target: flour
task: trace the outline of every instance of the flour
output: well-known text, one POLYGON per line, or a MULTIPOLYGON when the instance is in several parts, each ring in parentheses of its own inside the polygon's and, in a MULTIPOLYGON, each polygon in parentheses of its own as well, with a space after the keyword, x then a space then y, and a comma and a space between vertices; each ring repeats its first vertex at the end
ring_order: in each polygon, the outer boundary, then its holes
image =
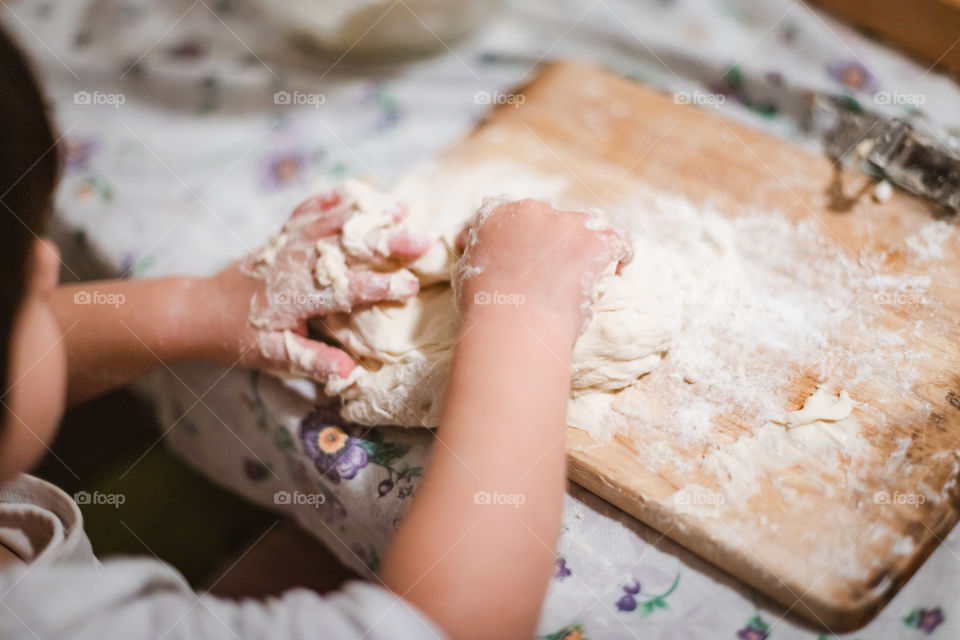
POLYGON ((907 238, 905 242, 911 253, 918 260, 927 262, 939 259, 943 257, 946 247, 954 241, 953 225, 943 220, 937 220, 926 223, 918 233, 907 238))
MULTIPOLYGON (((887 428, 886 397, 875 390, 909 389, 919 380, 926 356, 904 348, 905 341, 923 328, 926 315, 938 312, 929 300, 907 322, 890 324, 890 305, 899 302, 876 294, 895 290, 923 296, 934 281, 943 278, 936 263, 921 270, 908 270, 884 256, 903 250, 933 256, 942 242, 936 227, 921 228, 909 249, 895 246, 851 254, 830 237, 818 220, 806 216, 798 222, 776 212, 746 210, 729 217, 706 205, 647 189, 625 188, 604 202, 603 220, 632 234, 635 259, 626 269, 617 295, 596 300, 598 313, 587 323, 604 325, 584 332, 576 346, 567 423, 589 433, 591 443, 605 443, 616 437, 638 443, 634 454, 641 466, 676 479, 678 491, 690 492, 686 479, 715 497, 711 505, 686 504, 685 513, 725 519, 750 510, 750 502, 762 488, 796 498, 873 486, 868 480, 871 430, 887 428), (619 299, 624 326, 644 329, 635 340, 622 340, 613 320, 600 321, 602 308, 619 299), (581 368, 576 350, 607 352, 603 363, 581 368), (820 390, 797 399, 789 389, 808 379, 820 390), (870 336, 865 344, 856 343, 857 336, 870 336), (613 371, 626 379, 612 382, 613 371), (871 396, 871 404, 853 401, 871 396)), ((538 174, 510 164, 477 165, 469 170, 413 175, 395 193, 409 203, 412 221, 432 228, 438 237, 427 256, 409 266, 421 281, 421 295, 402 305, 376 305, 348 316, 329 316, 323 321, 361 364, 352 383, 340 389, 345 417, 370 424, 434 425, 457 331, 449 282, 457 232, 487 196, 538 197, 569 206, 571 184, 559 176, 538 174)))

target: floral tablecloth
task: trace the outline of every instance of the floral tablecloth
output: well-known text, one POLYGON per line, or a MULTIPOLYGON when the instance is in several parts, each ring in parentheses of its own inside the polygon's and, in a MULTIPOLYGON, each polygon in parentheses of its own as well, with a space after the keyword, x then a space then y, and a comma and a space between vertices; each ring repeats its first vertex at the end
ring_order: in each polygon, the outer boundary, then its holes
MULTIPOLYGON (((77 274, 87 273, 91 255, 107 274, 139 276, 211 272, 262 243, 308 192, 356 175, 387 186, 415 164, 429 160, 467 131, 497 94, 531 78, 539 61, 561 58, 585 59, 673 93, 678 98, 815 148, 800 126, 802 89, 818 89, 847 95, 878 111, 927 120, 953 135, 960 131, 960 90, 955 82, 800 3, 788 1, 600 0, 533 1, 511 4, 468 39, 438 45, 438 56, 362 65, 301 50, 286 41, 253 6, 234 0, 73 0, 7 0, 1 10, 3 23, 27 47, 46 88, 62 133, 67 165, 57 200, 58 221, 76 249, 67 266, 77 274)), ((167 443, 211 478, 260 503, 288 513, 324 541, 348 564, 372 576, 386 542, 416 489, 431 438, 427 432, 397 429, 366 430, 343 424, 332 411, 303 397, 310 390, 254 372, 197 364, 162 370, 151 383, 167 443)), ((823 633, 657 533, 579 488, 570 486, 556 568, 538 632, 545 638, 816 638, 823 633)), ((954 531, 879 616, 851 638, 957 638, 960 632, 960 532, 954 531)))

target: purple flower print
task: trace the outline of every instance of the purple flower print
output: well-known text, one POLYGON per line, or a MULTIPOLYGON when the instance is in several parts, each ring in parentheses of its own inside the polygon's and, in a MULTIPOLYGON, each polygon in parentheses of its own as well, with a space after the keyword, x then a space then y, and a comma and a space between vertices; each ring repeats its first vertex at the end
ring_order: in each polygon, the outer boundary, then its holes
POLYGON ((830 77, 849 88, 860 91, 872 92, 877 89, 877 82, 875 77, 860 61, 844 59, 830 62, 827 66, 827 72, 830 77))
POLYGON ((300 439, 306 454, 312 459, 318 471, 337 485, 343 479, 353 479, 369 462, 369 453, 359 444, 360 440, 351 436, 347 433, 345 422, 332 410, 325 408, 317 408, 305 417, 300 426, 300 439))
POLYGON ((945 620, 943 613, 940 607, 936 607, 931 609, 921 608, 914 609, 904 620, 906 625, 920 630, 929 635, 945 620))
POLYGON ((618 611, 625 612, 629 612, 634 611, 637 607, 637 600, 635 596, 639 594, 641 590, 641 585, 635 578, 631 578, 632 582, 622 587, 624 594, 616 603, 618 611))
POLYGON ((85 170, 88 166, 91 158, 98 147, 97 141, 89 139, 64 139, 60 145, 60 152, 62 156, 66 172, 79 172, 85 170))
POLYGON ((768 636, 768 632, 764 630, 749 625, 741 629, 737 633, 737 637, 741 640, 767 640, 768 636))
POLYGON ((921 609, 918 616, 917 628, 930 635, 944 620, 944 616, 941 609, 938 607, 933 609, 921 609))
POLYGON ((556 556, 555 563, 556 569, 553 578, 557 580, 562 580, 572 575, 572 571, 567 566, 566 559, 561 556, 556 556))
POLYGON ((309 157, 302 153, 290 151, 275 154, 267 159, 265 165, 264 185, 269 189, 279 189, 295 181, 300 175, 303 170, 309 163, 309 157))
POLYGON ((410 496, 413 492, 413 477, 419 472, 415 470, 412 474, 409 470, 399 472, 397 476, 398 497, 402 499, 410 496))
POLYGON ((644 617, 651 615, 661 609, 669 609, 667 599, 678 586, 681 574, 677 573, 670 587, 664 592, 659 594, 641 593, 642 589, 641 584, 636 578, 631 576, 631 582, 621 587, 624 594, 616 603, 617 609, 622 612, 631 612, 639 609, 639 614, 644 617))
POLYGON ((616 603, 618 611, 625 612, 631 612, 635 610, 637 606, 637 602, 634 596, 629 594, 626 594, 619 599, 616 603))
MULTIPOLYGON (((336 456, 333 465, 339 475, 342 479, 351 479, 355 477, 360 470, 367 466, 369 457, 366 451, 351 441, 352 439, 348 438, 348 443, 340 455, 336 456)), ((318 468, 324 473, 319 464, 318 468)))
POLYGON ((768 640, 770 626, 762 619, 759 613, 748 619, 744 628, 740 629, 737 633, 738 640, 768 640))

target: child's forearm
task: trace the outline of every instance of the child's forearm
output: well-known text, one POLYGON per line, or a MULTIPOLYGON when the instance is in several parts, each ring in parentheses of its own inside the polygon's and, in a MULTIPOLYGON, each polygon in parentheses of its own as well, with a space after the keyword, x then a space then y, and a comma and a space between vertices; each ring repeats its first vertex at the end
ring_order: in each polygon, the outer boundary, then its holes
POLYGON ((572 335, 531 312, 511 308, 477 307, 465 321, 453 362, 444 411, 426 476, 409 514, 397 534, 383 565, 383 580, 393 590, 418 607, 454 637, 529 637, 533 634, 552 569, 565 485, 565 425, 572 335))
POLYGON ((59 287, 51 296, 51 305, 63 330, 68 362, 68 399, 71 404, 78 402, 130 381, 139 375, 163 364, 169 365, 189 357, 205 357, 201 347, 205 332, 214 331, 211 327, 203 327, 205 314, 196 313, 195 305, 203 303, 199 290, 205 280, 175 277, 155 280, 124 280, 87 282, 59 287))

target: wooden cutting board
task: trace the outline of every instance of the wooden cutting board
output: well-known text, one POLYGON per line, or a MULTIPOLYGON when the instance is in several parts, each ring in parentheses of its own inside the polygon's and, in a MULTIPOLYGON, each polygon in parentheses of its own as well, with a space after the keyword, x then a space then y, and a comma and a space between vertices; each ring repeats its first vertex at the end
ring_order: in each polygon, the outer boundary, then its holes
POLYGON ((636 410, 625 412, 613 436, 596 440, 586 431, 571 427, 568 439, 569 471, 575 481, 814 622, 835 631, 853 630, 868 621, 896 592, 957 522, 960 496, 955 482, 960 468, 960 256, 956 227, 940 222, 939 240, 922 235, 935 220, 925 204, 900 192, 884 205, 870 199, 868 177, 835 169, 827 159, 760 132, 594 68, 571 62, 547 66, 536 80, 492 110, 485 121, 441 156, 439 163, 468 170, 480 162, 509 161, 568 178, 585 202, 602 206, 627 186, 677 195, 694 204, 708 204, 733 221, 743 214, 777 216, 820 238, 806 256, 784 265, 791 236, 774 238, 744 255, 744 259, 779 273, 788 287, 813 291, 835 275, 839 261, 854 265, 849 277, 853 291, 872 268, 925 283, 921 296, 882 300, 873 297, 844 301, 854 311, 825 340, 824 359, 764 361, 771 356, 750 347, 749 337, 733 335, 717 377, 778 370, 774 395, 785 411, 798 409, 820 384, 837 381, 859 403, 851 416, 859 427, 834 457, 824 458, 814 448, 780 469, 768 461, 744 462, 743 452, 762 441, 777 448, 788 431, 776 432, 746 403, 738 407, 712 400, 710 380, 689 381, 673 370, 670 353, 661 366, 621 394, 636 410), (693 443, 671 432, 671 415, 694 401, 712 410, 699 439, 693 443), (725 504, 691 504, 690 487, 707 488, 709 495, 733 495, 736 481, 738 493, 725 504), (736 467, 705 463, 720 458, 752 468, 745 485, 736 467), (871 354, 891 365, 857 370, 871 354), (918 254, 917 237, 934 243, 918 254))

